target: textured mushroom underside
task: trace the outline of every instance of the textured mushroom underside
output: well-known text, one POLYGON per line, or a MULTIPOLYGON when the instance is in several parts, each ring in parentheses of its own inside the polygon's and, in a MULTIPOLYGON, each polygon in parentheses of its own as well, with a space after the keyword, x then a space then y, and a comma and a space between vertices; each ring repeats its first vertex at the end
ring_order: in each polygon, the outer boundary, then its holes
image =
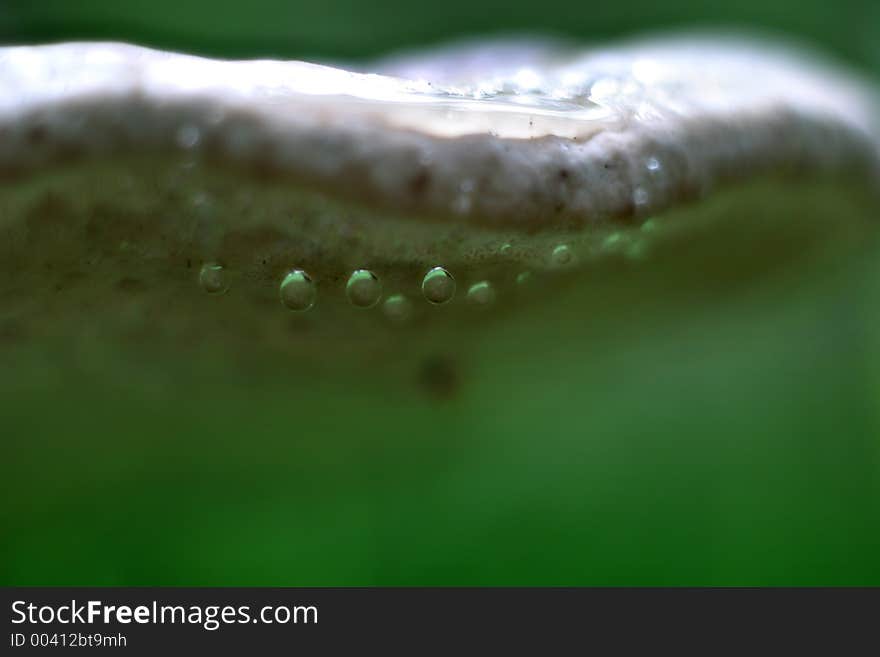
POLYGON ((685 37, 585 51, 557 44, 521 43, 455 48, 378 63, 376 68, 394 75, 365 74, 296 61, 219 61, 120 44, 90 43, 0 49, 0 170, 14 175, 72 159, 187 149, 215 162, 233 164, 342 198, 417 216, 461 217, 496 226, 530 229, 657 212, 687 198, 704 196, 721 183, 776 172, 852 173, 880 180, 880 144, 875 93, 850 74, 815 60, 810 54, 737 38, 685 37))

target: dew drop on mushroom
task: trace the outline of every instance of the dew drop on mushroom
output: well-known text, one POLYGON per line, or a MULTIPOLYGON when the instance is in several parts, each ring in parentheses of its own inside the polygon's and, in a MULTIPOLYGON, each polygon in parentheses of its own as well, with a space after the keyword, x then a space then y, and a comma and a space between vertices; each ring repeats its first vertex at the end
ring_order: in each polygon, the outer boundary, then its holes
POLYGON ((352 305, 361 308, 369 308, 377 304, 382 294, 382 285, 378 277, 371 271, 364 269, 357 269, 351 275, 348 280, 346 287, 346 294, 352 305))
POLYGON ((456 288, 456 282, 452 275, 444 267, 438 266, 429 270, 424 277, 422 284, 422 291, 425 298, 431 303, 437 305, 449 302, 454 296, 456 288))
POLYGON ((303 269, 294 269, 287 273, 281 283, 279 290, 281 302, 289 309, 295 311, 305 311, 309 309, 314 305, 316 298, 316 287, 311 277, 303 269))
POLYGON ((228 290, 224 269, 221 265, 214 263, 205 263, 200 270, 199 281, 201 286, 208 294, 217 295, 224 293, 228 290))

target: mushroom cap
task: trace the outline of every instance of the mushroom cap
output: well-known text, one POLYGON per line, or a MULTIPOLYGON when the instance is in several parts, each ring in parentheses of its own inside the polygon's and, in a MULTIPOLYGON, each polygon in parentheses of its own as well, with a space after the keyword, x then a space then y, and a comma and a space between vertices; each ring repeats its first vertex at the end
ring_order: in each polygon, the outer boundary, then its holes
POLYGON ((727 260, 730 270, 757 266, 756 247, 778 260, 777 238, 795 255, 833 234, 849 244, 876 224, 876 184, 880 169, 875 91, 868 83, 798 51, 753 40, 691 36, 583 50, 559 43, 507 42, 405 55, 371 64, 371 74, 300 62, 213 60, 119 44, 78 43, 0 49, 0 180, 13 181, 0 189, 0 277, 8 287, 6 311, 19 316, 19 335, 48 330, 47 308, 58 314, 53 330, 68 337, 97 330, 115 338, 132 332, 199 339, 207 322, 226 327, 215 336, 222 349, 231 339, 326 360, 316 342, 351 343, 352 334, 392 344, 382 295, 399 297, 410 327, 460 327, 594 276, 602 263, 651 261, 645 254, 675 254, 677 269, 706 269, 682 256, 687 251, 736 252, 733 236, 750 258, 727 260), (467 292, 483 281, 497 301, 480 313, 467 292), (310 337, 290 346, 290 326, 309 332, 310 337), (782 236, 771 240, 761 233, 769 223, 782 236), (354 286, 345 286, 358 271, 369 274, 354 286), (708 238, 696 235, 707 222, 714 225, 708 238), (654 221, 627 221, 661 212, 654 221), (684 202, 713 193, 699 205, 684 202), (538 285, 517 284, 535 275, 538 285))
POLYGON ((703 196, 720 184, 773 172, 842 172, 880 180, 880 136, 876 93, 867 83, 805 51, 740 37, 704 35, 627 43, 615 47, 583 50, 559 43, 505 42, 475 47, 462 46, 378 62, 375 69, 388 74, 362 73, 298 61, 221 61, 116 43, 77 43, 0 49, 0 172, 14 176, 64 159, 171 150, 197 151, 206 158, 373 206, 421 216, 458 217, 512 229, 531 229, 657 212, 688 198, 703 196))

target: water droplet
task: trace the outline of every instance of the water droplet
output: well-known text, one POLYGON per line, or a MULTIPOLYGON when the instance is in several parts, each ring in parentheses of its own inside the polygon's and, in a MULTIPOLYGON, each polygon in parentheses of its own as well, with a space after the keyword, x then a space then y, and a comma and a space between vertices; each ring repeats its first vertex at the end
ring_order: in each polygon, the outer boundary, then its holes
POLYGON ((279 290, 281 302, 288 308, 295 311, 303 311, 307 310, 313 306, 316 298, 316 289, 314 283, 309 275, 304 271, 300 269, 292 269, 284 278, 281 283, 279 290))
POLYGON ((456 286, 455 280, 449 272, 443 267, 437 266, 428 271, 425 276, 422 283, 422 290, 423 294, 428 301, 434 304, 442 304, 451 300, 455 294, 456 286))
POLYGON ((642 187, 637 187, 633 192, 633 203, 638 207, 642 207, 648 204, 649 199, 649 195, 647 190, 642 187))
POLYGON ((396 321, 405 321, 411 317, 412 313, 412 304, 408 298, 401 294, 395 294, 388 297, 383 304, 383 309, 386 316, 390 319, 396 321))
POLYGON ((520 92, 536 91, 540 91, 542 81, 540 75, 532 69, 528 68, 521 68, 513 77, 513 82, 520 92))
POLYGON ((188 149, 194 148, 199 142, 201 138, 201 132, 197 126, 190 124, 184 124, 177 130, 176 137, 176 142, 181 148, 188 149))
POLYGON ((648 251, 648 246, 645 239, 638 239, 628 245, 625 250, 625 255, 629 260, 638 261, 644 259, 648 251))
POLYGON ((607 253, 617 253, 627 244, 622 233, 612 233, 605 238, 602 244, 602 250, 607 253))
POLYGON ((570 247, 566 244, 560 244, 555 247, 551 253, 551 263, 556 267, 566 267, 574 263, 574 255, 570 247))
POLYGON ((224 270, 221 265, 213 263, 205 263, 200 270, 199 280, 201 287, 208 293, 214 295, 221 294, 227 291, 224 270))
POLYGON ((658 171, 661 167, 660 161, 655 157, 647 158, 645 166, 649 171, 654 172, 658 171))
POLYGON ((489 281, 480 281, 470 286, 467 293, 466 297, 469 302, 476 305, 484 306, 493 302, 496 296, 494 288, 489 281))
POLYGON ((351 274, 346 285, 346 293, 351 303, 355 306, 361 308, 368 308, 374 306, 380 299, 382 292, 382 284, 376 275, 371 271, 364 269, 357 269, 351 274))
POLYGON ((641 229, 643 232, 650 233, 655 232, 658 228, 658 224, 656 220, 652 218, 647 220, 641 225, 641 229))
POLYGON ((504 256, 509 256, 512 251, 512 245, 509 243, 503 243, 499 249, 499 253, 504 256))
POLYGON ((519 285, 525 285, 531 282, 533 277, 532 273, 528 271, 525 271, 518 274, 516 278, 516 283, 519 285))

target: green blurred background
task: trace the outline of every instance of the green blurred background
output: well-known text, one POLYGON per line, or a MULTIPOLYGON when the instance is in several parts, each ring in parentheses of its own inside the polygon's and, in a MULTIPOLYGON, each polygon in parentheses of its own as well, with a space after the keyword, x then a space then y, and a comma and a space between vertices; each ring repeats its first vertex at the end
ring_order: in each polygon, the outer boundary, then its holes
MULTIPOLYGON (((785 269, 749 273, 752 254, 744 250, 716 281, 698 285, 673 268, 661 268, 539 305, 464 335, 462 394, 437 401, 393 374, 320 380, 300 397, 285 386, 283 370, 230 380, 231 371, 128 354, 109 356, 54 343, 25 348, 1 339, 3 438, 0 579, 16 584, 258 584, 263 585, 472 584, 880 584, 880 270, 875 243, 843 255, 785 269)), ((220 2, 5 0, 0 5, 0 42, 18 43, 107 38, 226 57, 358 58, 480 33, 537 32, 600 41, 641 32, 715 25, 767 29, 802 38, 866 71, 880 70, 880 4, 869 0, 799 0, 571 2, 565 0, 429 3, 341 0, 220 2)), ((711 269, 712 253, 690 264, 711 269)))
POLYGON ((695 0, 591 2, 548 0, 538 3, 519 0, 466 1, 458 0, 417 5, 406 0, 309 0, 305 1, 253 0, 249 2, 152 0, 84 0, 76 3, 63 0, 4 0, 0 9, 0 38, 6 43, 79 39, 125 39, 159 47, 183 49, 216 56, 241 57, 371 57, 395 48, 423 46, 428 43, 475 34, 507 34, 511 32, 539 32, 592 40, 625 36, 635 32, 719 25, 778 31, 815 42, 859 65, 880 66, 880 5, 872 0, 842 0, 831 5, 821 0, 695 0))

